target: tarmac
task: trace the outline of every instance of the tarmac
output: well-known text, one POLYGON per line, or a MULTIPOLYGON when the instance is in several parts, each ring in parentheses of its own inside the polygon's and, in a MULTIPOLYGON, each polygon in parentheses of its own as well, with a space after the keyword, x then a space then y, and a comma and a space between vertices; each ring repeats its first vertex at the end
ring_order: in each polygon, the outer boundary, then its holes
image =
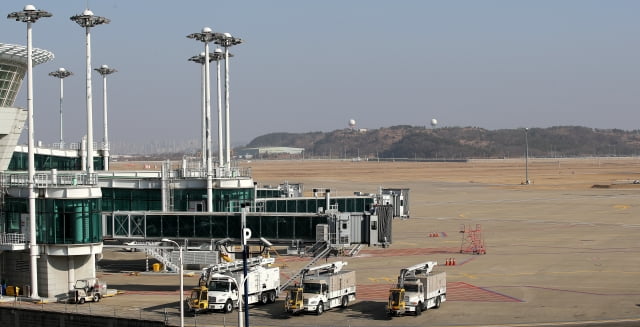
MULTIPOLYGON (((411 188, 411 218, 394 220, 392 245, 388 248, 365 248, 353 257, 330 257, 328 261, 341 260, 349 262, 347 269, 357 271, 357 301, 345 309, 333 309, 320 316, 309 314, 291 317, 284 312, 282 296, 274 304, 250 306, 250 325, 257 326, 559 326, 640 326, 640 187, 552 187, 541 185, 496 184, 465 182, 425 181, 415 180, 397 186, 411 188), (385 307, 389 288, 394 284, 400 269, 426 261, 438 261, 437 269, 447 271, 447 301, 438 309, 427 310, 421 316, 387 317, 385 307), (470 238, 483 241, 486 254, 461 253, 467 251, 470 238)), ((179 326, 179 278, 177 274, 147 271, 155 261, 147 261, 143 253, 107 248, 98 266, 98 277, 107 282, 109 288, 118 290, 118 294, 96 303, 80 306, 56 303, 29 303, 44 310, 86 312, 88 307, 91 313, 165 320, 169 325, 179 326)), ((185 326, 236 326, 238 312, 229 313, 211 313, 194 316, 188 312, 185 316, 185 326)), ((283 281, 310 260, 296 256, 276 256, 276 265, 280 266, 283 281)), ((199 271, 191 271, 184 275, 185 298, 197 283, 199 271)), ((373 182, 357 184, 364 191, 374 191, 377 186, 373 182)), ((16 305, 13 301, 1 305, 16 305)))

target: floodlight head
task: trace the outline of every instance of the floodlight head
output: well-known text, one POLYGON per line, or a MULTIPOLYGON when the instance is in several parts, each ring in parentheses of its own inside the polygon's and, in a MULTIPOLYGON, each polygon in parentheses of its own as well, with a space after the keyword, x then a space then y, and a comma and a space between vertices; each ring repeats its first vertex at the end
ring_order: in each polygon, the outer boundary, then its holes
POLYGON ((38 10, 32 5, 25 6, 23 11, 17 12, 13 12, 7 15, 7 19, 15 19, 16 21, 20 21, 30 23, 36 22, 39 18, 46 17, 50 17, 53 15, 50 13, 42 10, 38 10))
POLYGON ((81 15, 76 15, 69 18, 78 24, 82 27, 88 28, 96 26, 102 24, 106 24, 110 23, 110 20, 104 17, 98 16, 94 16, 93 12, 89 9, 85 9, 81 15))
POLYGON ((61 67, 57 70, 60 72, 64 72, 67 70, 65 68, 61 67))
POLYGON ((271 248, 274 245, 271 242, 262 237, 260 237, 260 241, 267 247, 271 248))
POLYGON ((223 49, 217 48, 213 51, 218 54, 222 54, 222 50, 223 49))
POLYGON ((100 66, 102 67, 100 68, 107 69, 109 68, 108 65, 104 64, 100 66))
POLYGON ((211 33, 212 31, 213 30, 209 27, 203 27, 202 32, 205 33, 211 33))
POLYGON ((201 52, 200 55, 201 57, 205 57, 206 55, 206 53, 205 52, 201 52))
POLYGON ((229 38, 233 37, 232 36, 230 33, 226 32, 222 34, 225 36, 223 37, 229 38))

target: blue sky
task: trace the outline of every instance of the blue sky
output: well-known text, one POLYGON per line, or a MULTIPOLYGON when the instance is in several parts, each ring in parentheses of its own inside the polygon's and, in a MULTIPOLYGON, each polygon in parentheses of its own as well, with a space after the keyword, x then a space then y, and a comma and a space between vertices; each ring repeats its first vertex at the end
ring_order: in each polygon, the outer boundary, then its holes
MULTIPOLYGON (((346 127, 349 119, 355 119, 360 128, 376 128, 397 125, 427 125, 435 117, 441 126, 475 126, 490 129, 568 125, 636 130, 640 119, 640 19, 640 1, 595 1, 583 0, 547 1, 414 1, 336 0, 314 1, 153 1, 144 0, 60 1, 46 0, 31 3, 52 13, 54 17, 38 20, 33 29, 34 46, 52 51, 57 58, 34 68, 36 139, 50 144, 58 140, 59 81, 47 74, 63 66, 76 74, 65 80, 64 131, 67 141, 79 140, 86 132, 84 30, 68 18, 89 6, 94 14, 112 19, 110 24, 92 28, 92 67, 106 64, 119 70, 108 78, 110 139, 112 143, 200 142, 200 66, 186 60, 203 51, 203 44, 185 37, 206 27, 245 39, 245 43, 230 49, 235 56, 230 62, 231 130, 232 145, 245 144, 256 136, 272 132, 330 131, 346 127)), ((0 42, 26 44, 26 24, 4 18, 0 22, 0 42)), ((93 72, 94 138, 102 139, 102 78, 93 72)), ((4 14, 21 10, 27 2, 4 0, 0 6, 4 14)), ((16 103, 26 107, 26 82, 16 103)), ((217 134, 213 120, 214 149, 217 134)), ((212 100, 215 119, 215 96, 212 100)))

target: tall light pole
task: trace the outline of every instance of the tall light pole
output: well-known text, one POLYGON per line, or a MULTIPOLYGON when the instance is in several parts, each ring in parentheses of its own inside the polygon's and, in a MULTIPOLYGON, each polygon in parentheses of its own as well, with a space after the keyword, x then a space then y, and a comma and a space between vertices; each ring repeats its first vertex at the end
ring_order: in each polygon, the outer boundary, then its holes
MULTIPOLYGON (((217 48, 214 51, 215 54, 216 66, 217 96, 217 102, 218 124, 218 141, 219 163, 220 167, 224 166, 223 143, 222 106, 221 81, 221 70, 220 61, 226 58, 227 54, 223 54, 221 49, 217 48)), ((228 54, 230 58, 234 55, 228 54)))
MULTIPOLYGON (((207 139, 207 118, 206 95, 206 88, 207 84, 206 77, 207 77, 206 72, 205 60, 206 56, 204 52, 203 52, 198 55, 190 57, 188 60, 199 64, 202 66, 201 83, 202 94, 202 98, 201 105, 202 103, 201 118, 201 139, 202 167, 207 167, 207 158, 208 154, 207 139)), ((214 53, 209 53, 209 61, 214 61, 214 53)))
POLYGON ((92 105, 91 72, 91 47, 90 28, 102 24, 107 24, 111 21, 105 17, 95 16, 91 10, 85 9, 81 15, 76 15, 69 18, 82 27, 84 27, 86 32, 86 93, 87 127, 87 156, 86 165, 87 177, 90 181, 94 171, 93 154, 93 130, 92 105))
POLYGON ((174 244, 178 247, 179 251, 179 256, 180 266, 179 270, 180 278, 180 314, 181 322, 180 327, 184 327, 184 293, 183 270, 183 258, 182 247, 175 241, 165 238, 162 239, 163 242, 169 242, 174 244))
POLYGON ((35 171, 34 131, 33 108, 33 83, 32 24, 42 17, 52 17, 51 13, 42 10, 38 10, 32 5, 26 5, 23 11, 10 13, 6 18, 27 23, 27 72, 28 84, 27 95, 28 117, 28 182, 29 204, 29 235, 30 257, 31 298, 35 299, 39 298, 38 289, 37 266, 37 259, 39 255, 39 249, 37 244, 36 231, 36 196, 34 187, 35 171))
POLYGON ((93 69, 102 75, 103 79, 103 126, 104 130, 103 139, 104 147, 103 160, 103 166, 105 171, 109 171, 109 155, 110 145, 108 135, 108 126, 107 93, 107 76, 113 73, 117 72, 117 70, 109 67, 105 64, 98 68, 93 69))
POLYGON ((528 132, 529 128, 526 128, 524 129, 525 133, 525 184, 529 186, 530 182, 528 175, 528 158, 529 154, 528 141, 528 132))
POLYGON ((223 47, 225 52, 225 120, 225 129, 226 135, 225 139, 226 145, 226 165, 227 171, 230 167, 230 119, 229 114, 230 110, 229 105, 229 47, 243 43, 242 39, 233 37, 230 33, 224 33, 219 36, 215 43, 223 47))
POLYGON ((59 105, 60 119, 59 124, 60 122, 60 132, 59 130, 60 136, 59 145, 60 149, 64 149, 63 128, 63 104, 64 84, 63 82, 64 78, 71 76, 73 73, 61 67, 56 71, 48 73, 49 75, 60 79, 60 101, 59 105))
POLYGON ((206 132, 205 134, 207 151, 206 156, 207 186, 207 212, 213 212, 213 192, 211 150, 210 116, 211 115, 210 96, 210 75, 209 66, 210 60, 209 55, 209 43, 215 40, 218 34, 213 32, 211 28, 205 26, 200 33, 194 33, 187 35, 187 37, 204 43, 204 53, 205 57, 203 61, 205 66, 204 72, 205 76, 204 80, 205 84, 204 90, 205 94, 204 101, 205 99, 205 120, 206 132))
POLYGON ((249 326, 249 318, 247 277, 248 275, 248 268, 247 261, 248 257, 247 248, 247 240, 251 238, 251 230, 246 227, 246 215, 248 209, 245 204, 241 204, 241 237, 242 245, 243 267, 243 281, 242 285, 243 291, 241 296, 243 297, 243 306, 239 306, 239 323, 242 316, 240 312, 240 307, 244 312, 244 320, 242 324, 238 324, 242 327, 249 326))

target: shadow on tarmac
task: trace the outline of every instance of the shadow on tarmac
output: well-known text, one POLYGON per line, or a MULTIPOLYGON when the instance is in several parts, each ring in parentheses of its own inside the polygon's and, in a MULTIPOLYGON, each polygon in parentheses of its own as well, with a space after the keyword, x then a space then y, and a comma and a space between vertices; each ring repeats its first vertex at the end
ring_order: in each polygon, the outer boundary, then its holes
POLYGON ((345 309, 341 309, 347 311, 346 316, 353 319, 360 319, 383 320, 391 320, 391 318, 387 316, 386 311, 386 305, 384 302, 366 301, 360 301, 352 305, 350 305, 345 309))

